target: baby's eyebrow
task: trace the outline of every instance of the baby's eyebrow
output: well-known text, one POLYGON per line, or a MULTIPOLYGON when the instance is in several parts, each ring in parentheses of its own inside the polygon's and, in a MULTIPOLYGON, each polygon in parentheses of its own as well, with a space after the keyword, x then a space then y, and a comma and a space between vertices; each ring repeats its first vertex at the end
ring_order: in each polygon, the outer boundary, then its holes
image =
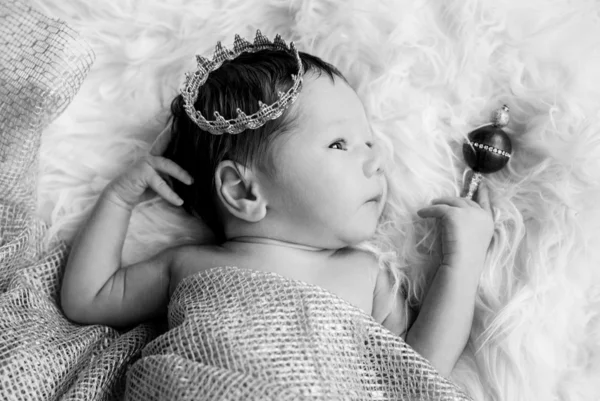
POLYGON ((347 125, 349 120, 350 119, 345 118, 344 119, 340 119, 332 121, 329 124, 330 127, 333 126, 337 127, 343 125, 347 125))
MULTIPOLYGON (((347 118, 343 118, 345 119, 341 119, 335 120, 333 121, 328 124, 329 127, 344 127, 348 126, 355 127, 356 125, 351 124, 351 120, 347 118)), ((369 133, 373 136, 373 131, 370 123, 367 120, 367 125, 369 133)))
MULTIPOLYGON (((347 127, 357 127, 351 124, 351 119, 345 118, 341 118, 330 122, 327 126, 336 134, 331 134, 334 136, 339 135, 338 131, 345 130, 347 132, 347 127)), ((372 126, 367 119, 366 127, 367 125, 368 136, 367 141, 372 142, 376 140, 376 138, 373 131, 372 126)), ((329 139, 331 138, 326 138, 329 139)))

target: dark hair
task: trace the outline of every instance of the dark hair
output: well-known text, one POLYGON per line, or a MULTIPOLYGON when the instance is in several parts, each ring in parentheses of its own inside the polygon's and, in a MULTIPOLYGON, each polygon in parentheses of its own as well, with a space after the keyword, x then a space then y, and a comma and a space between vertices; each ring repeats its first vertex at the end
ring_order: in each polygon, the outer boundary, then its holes
MULTIPOLYGON (((220 243, 225 241, 225 233, 217 205, 214 175, 217 167, 222 160, 231 160, 248 167, 255 167, 268 174, 275 174, 271 149, 274 140, 294 127, 295 118, 290 111, 291 107, 279 118, 269 121, 258 129, 245 131, 235 135, 226 134, 214 135, 200 129, 185 113, 183 97, 179 95, 171 103, 172 121, 172 138, 164 156, 174 161, 191 174, 194 179, 194 184, 189 186, 173 179, 173 189, 184 201, 184 209, 189 213, 202 219, 213 232, 220 243)), ((296 60, 292 55, 281 51, 263 50, 253 53, 245 53, 232 60, 224 62, 222 66, 210 74, 206 82, 199 90, 198 98, 194 106, 208 119, 213 119, 214 111, 218 111, 225 119, 238 117, 235 111, 238 107, 248 115, 258 111, 258 100, 270 104, 276 101, 278 91, 287 91, 293 84, 291 75, 297 73, 296 60)), ((305 74, 312 73, 318 76, 324 73, 333 81, 336 76, 346 81, 340 71, 330 64, 315 56, 300 52, 305 74)))

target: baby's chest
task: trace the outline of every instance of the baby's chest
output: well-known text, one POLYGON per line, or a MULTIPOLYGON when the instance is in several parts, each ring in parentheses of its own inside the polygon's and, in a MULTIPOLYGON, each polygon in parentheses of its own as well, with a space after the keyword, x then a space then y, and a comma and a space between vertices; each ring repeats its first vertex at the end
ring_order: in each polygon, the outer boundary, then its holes
POLYGON ((373 266, 369 266, 362 263, 351 261, 347 261, 339 266, 333 266, 321 279, 321 283, 315 283, 364 311, 366 314, 372 314, 374 292, 376 279, 374 275, 373 266))
POLYGON ((246 258, 242 261, 234 257, 227 258, 219 257, 209 263, 199 263, 200 258, 190 258, 172 270, 171 281, 171 293, 183 278, 211 267, 220 266, 234 266, 253 270, 273 272, 288 278, 301 281, 321 287, 362 310, 368 314, 372 313, 374 292, 376 279, 376 267, 355 258, 345 258, 338 260, 329 260, 325 262, 317 261, 297 261, 285 264, 279 263, 267 264, 264 260, 255 261, 251 258, 246 258))

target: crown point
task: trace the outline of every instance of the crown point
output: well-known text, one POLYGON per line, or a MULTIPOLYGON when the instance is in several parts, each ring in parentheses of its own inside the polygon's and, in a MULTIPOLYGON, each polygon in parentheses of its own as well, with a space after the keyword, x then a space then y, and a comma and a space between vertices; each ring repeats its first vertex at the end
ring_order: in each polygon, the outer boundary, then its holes
POLYGON ((237 115, 237 120, 242 121, 246 121, 247 119, 247 115, 239 108, 236 109, 237 115))
POLYGON ((280 34, 277 34, 274 39, 274 45, 283 49, 287 48, 287 46, 285 42, 282 38, 280 34))
POLYGON ((235 35, 234 44, 234 51, 237 55, 247 50, 252 47, 252 44, 246 40, 242 38, 237 34, 235 35))
POLYGON ((254 41, 254 45, 258 45, 259 46, 268 44, 272 44, 271 43, 266 36, 263 35, 260 30, 257 30, 256 35, 254 41))
POLYGON ((230 124, 226 121, 224 117, 219 114, 216 110, 214 114, 216 118, 213 124, 218 128, 225 128, 229 126, 230 124))
POLYGON ((227 48, 223 46, 221 42, 219 41, 215 47, 214 55, 213 58, 215 62, 218 62, 233 58, 233 56, 231 53, 227 48))
POLYGON ((197 65, 207 70, 208 70, 212 62, 208 59, 200 55, 197 55, 196 57, 197 65))

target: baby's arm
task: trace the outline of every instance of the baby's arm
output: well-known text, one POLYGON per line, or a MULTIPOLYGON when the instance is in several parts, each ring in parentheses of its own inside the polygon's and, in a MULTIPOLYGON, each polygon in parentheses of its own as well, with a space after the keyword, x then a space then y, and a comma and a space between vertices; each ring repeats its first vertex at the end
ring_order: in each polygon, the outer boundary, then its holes
POLYGON ((149 156, 140 161, 124 174, 112 181, 101 194, 89 218, 76 237, 69 256, 62 284, 61 295, 62 308, 66 316, 72 320, 87 324, 104 324, 112 326, 128 326, 147 320, 164 312, 168 301, 170 277, 170 268, 176 256, 176 248, 163 251, 148 260, 122 268, 120 262, 123 245, 132 211, 145 190, 149 187, 174 204, 181 204, 178 198, 159 175, 157 171, 167 173, 184 182, 191 182, 189 175, 173 162, 161 157, 149 156))
POLYGON ((448 377, 452 371, 467 342, 471 328, 478 279, 473 278, 474 274, 464 274, 459 268, 455 269, 442 265, 438 269, 415 321, 406 336, 406 342, 429 361, 443 377, 448 377))
MULTIPOLYGON (((437 271, 426 295, 414 324, 408 330, 405 341, 431 363, 441 375, 446 377, 450 375, 467 342, 472 324, 476 294, 480 276, 494 229, 493 218, 487 186, 482 183, 478 192, 478 202, 460 198, 445 198, 434 200, 434 206, 419 210, 420 217, 439 217, 442 229, 443 262, 437 271)), ((396 308, 391 311, 388 319, 403 314, 404 300, 400 299, 396 304, 396 308)), ((377 286, 390 287, 386 272, 381 271, 377 286)))
POLYGON ((447 377, 451 372, 467 341, 472 323, 476 283, 467 283, 468 277, 462 277, 460 273, 444 266, 440 266, 415 321, 410 310, 407 306, 405 297, 400 291, 395 295, 391 292, 392 284, 388 273, 380 269, 375 290, 373 308, 373 318, 393 333, 400 336, 416 351, 430 362, 442 376, 447 377))
POLYGON ((104 324, 112 326, 125 326, 149 319, 164 310, 168 297, 169 269, 173 256, 173 250, 163 251, 149 260, 121 268, 120 262, 124 239, 128 227, 131 211, 111 201, 112 189, 107 188, 99 198, 86 224, 82 227, 75 240, 69 256, 61 289, 61 303, 65 315, 72 320, 86 324, 104 324))

